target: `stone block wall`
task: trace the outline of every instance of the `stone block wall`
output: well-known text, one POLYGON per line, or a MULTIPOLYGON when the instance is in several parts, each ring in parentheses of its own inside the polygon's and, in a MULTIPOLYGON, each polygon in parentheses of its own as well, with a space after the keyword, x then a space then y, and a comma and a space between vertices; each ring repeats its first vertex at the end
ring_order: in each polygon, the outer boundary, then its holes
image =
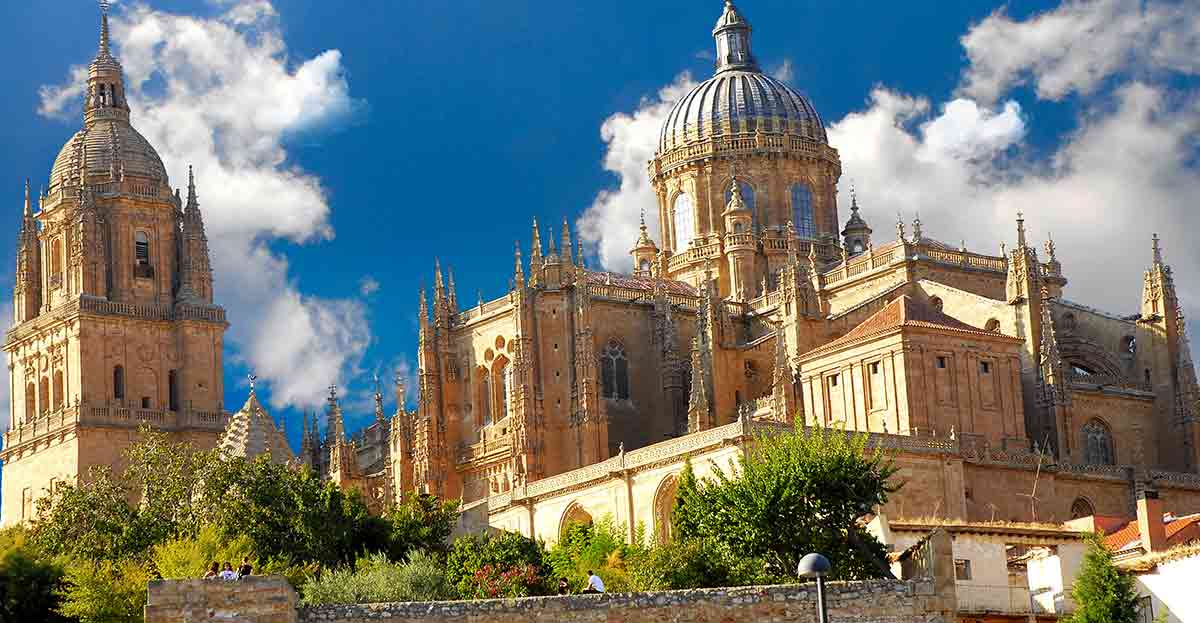
MULTIPOLYGON (((815 584, 691 590, 649 593, 636 593, 453 602, 321 606, 303 609, 299 614, 299 623, 556 623, 713 623, 815 621, 815 584)), ((826 587, 831 622, 880 623, 928 623, 953 621, 953 608, 942 595, 935 593, 933 582, 872 581, 864 582, 831 583, 826 587)))
POLYGON ((204 580, 156 580, 149 583, 147 604, 145 608, 145 623, 296 623, 298 599, 296 593, 284 578, 277 576, 252 576, 238 581, 204 580))

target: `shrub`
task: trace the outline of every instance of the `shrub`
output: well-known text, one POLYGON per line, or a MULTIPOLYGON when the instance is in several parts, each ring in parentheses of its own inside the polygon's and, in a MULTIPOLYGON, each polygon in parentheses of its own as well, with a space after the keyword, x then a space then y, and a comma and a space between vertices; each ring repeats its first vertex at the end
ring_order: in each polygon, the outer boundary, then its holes
POLYGON ((204 526, 196 537, 192 538, 187 537, 174 540, 155 546, 151 558, 157 572, 165 579, 181 579, 202 577, 213 562, 222 563, 228 561, 237 566, 243 557, 253 557, 252 545, 248 537, 242 536, 231 539, 224 538, 215 526, 204 526))
POLYGON ((631 590, 650 591, 748 585, 765 582, 762 572, 763 564, 760 560, 742 560, 732 555, 721 543, 706 539, 690 538, 662 543, 638 552, 626 565, 631 590))
POLYGON ((624 534, 624 527, 614 522, 611 517, 606 517, 594 524, 575 523, 568 526, 562 537, 549 551, 547 559, 553 572, 553 580, 566 577, 571 585, 581 588, 586 586, 588 570, 593 571, 603 579, 608 591, 618 592, 632 589, 627 573, 626 561, 630 559, 640 559, 642 537, 634 544, 627 543, 624 534))
POLYGON ((149 575, 141 565, 133 562, 116 562, 104 561, 94 564, 89 561, 73 561, 67 567, 67 586, 62 593, 63 602, 59 610, 60 614, 78 619, 82 623, 141 623, 143 619, 143 610, 146 600, 149 575))
POLYGON ((508 596, 544 595, 550 593, 549 566, 546 561, 546 550, 542 544, 516 533, 501 532, 496 534, 468 535, 461 537, 455 541, 447 558, 447 579, 460 597, 467 599, 490 598, 489 589, 477 579, 477 574, 483 572, 482 578, 504 578, 504 582, 511 582, 512 586, 502 585, 508 596))
POLYGON ((66 622, 65 618, 55 612, 61 601, 61 592, 64 587, 64 570, 58 562, 44 555, 27 542, 24 530, 20 528, 11 528, 0 532, 0 621, 6 622, 29 621, 43 621, 51 623, 66 622))
POLYGON ((343 567, 309 579, 303 586, 303 603, 308 605, 350 603, 374 603, 408 601, 431 601, 451 598, 454 594, 447 582, 438 560, 433 556, 421 551, 410 553, 408 561, 403 563, 391 562, 382 552, 360 558, 354 568, 343 567))

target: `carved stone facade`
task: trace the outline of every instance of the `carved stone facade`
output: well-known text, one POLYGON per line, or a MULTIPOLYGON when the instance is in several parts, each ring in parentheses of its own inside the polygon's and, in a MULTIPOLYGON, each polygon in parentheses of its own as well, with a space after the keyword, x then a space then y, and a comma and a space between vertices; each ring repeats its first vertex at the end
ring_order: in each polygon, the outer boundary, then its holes
POLYGON ((419 409, 394 430, 391 459, 394 491, 419 490, 465 500, 480 522, 553 539, 565 516, 613 516, 629 526, 657 524, 655 504, 688 455, 726 460, 729 446, 702 443, 713 430, 803 423, 868 432, 899 452, 903 479, 912 483, 895 497, 888 512, 984 519, 1065 519, 1079 499, 1113 514, 1129 510, 1136 491, 1152 487, 1179 501, 1180 511, 1200 507, 1196 380, 1170 274, 1155 238, 1140 314, 1119 318, 1064 299, 1067 279, 1050 240, 1041 259, 1018 216, 1015 248, 993 256, 929 238, 921 222, 897 223, 895 241, 877 245, 856 197, 848 221, 840 228, 835 196, 841 165, 810 102, 791 88, 761 74, 750 48, 750 25, 729 1, 716 28, 717 74, 681 100, 666 121, 649 174, 658 199, 661 242, 651 239, 644 224, 632 247, 634 274, 627 276, 586 269, 566 228, 545 244, 536 221, 527 263, 518 249, 508 295, 463 310, 438 267, 431 307, 421 292, 419 409), (646 452, 658 457, 635 469, 627 461, 646 452))
POLYGON ((35 501, 59 482, 85 477, 94 466, 121 467, 121 451, 131 443, 137 425, 147 422, 199 447, 213 448, 227 418, 222 409, 224 310, 213 303, 212 275, 204 226, 194 179, 189 179, 186 198, 171 188, 158 154, 130 124, 121 67, 109 51, 107 16, 103 18, 99 52, 89 69, 83 128, 66 143, 54 164, 48 187, 37 198, 36 213, 27 188, 18 251, 14 325, 5 335, 4 346, 11 379, 10 420, 0 456, 4 469, 0 524, 8 525, 31 517, 35 501))

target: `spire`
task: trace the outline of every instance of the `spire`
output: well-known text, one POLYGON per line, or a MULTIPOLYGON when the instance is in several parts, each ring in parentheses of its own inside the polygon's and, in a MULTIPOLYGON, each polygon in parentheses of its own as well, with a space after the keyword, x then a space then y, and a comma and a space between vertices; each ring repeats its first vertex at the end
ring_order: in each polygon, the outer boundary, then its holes
POLYGON ((450 311, 456 313, 458 310, 456 288, 454 276, 452 268, 448 268, 448 302, 450 311))
POLYGON ((385 419, 383 408, 382 386, 380 380, 379 374, 377 372, 373 375, 373 379, 375 386, 375 392, 374 396, 375 402, 375 414, 377 422, 383 422, 385 419))
POLYGON ((542 255, 540 233, 538 222, 536 216, 533 219, 532 231, 531 264, 531 272, 536 272, 542 262, 542 255))
POLYGON ((897 211, 897 219, 896 223, 897 241, 902 243, 906 238, 905 224, 904 224, 902 215, 900 211, 897 211))
POLYGON ((919 216, 919 212, 917 212, 913 222, 913 243, 920 243, 923 237, 922 224, 919 216))
POLYGON ((197 197, 193 166, 189 163, 188 170, 188 186, 187 207, 190 209, 194 207, 198 207, 198 197, 197 197))
POLYGON ((24 203, 23 216, 26 220, 32 217, 32 206, 30 196, 30 181, 28 177, 25 182, 24 193, 24 203))
POLYGON ((1023 249, 1027 247, 1023 214, 1022 212, 1018 211, 1016 220, 1017 226, 1017 245, 1019 249, 1023 249))
MULTIPOLYGON (((521 253, 519 246, 519 242, 515 242, 515 262, 514 287, 519 289, 525 287, 525 279, 523 270, 521 253)), ((553 247, 553 238, 551 238, 551 247, 553 247)))
POLYGON ((735 70, 742 70, 756 72, 761 71, 751 51, 751 25, 741 14, 731 0, 726 0, 723 12, 717 22, 712 34, 715 38, 717 55, 716 66, 716 73, 735 70))
POLYGON ((581 269, 586 269, 583 238, 577 230, 576 236, 579 240, 577 247, 577 266, 581 269))
POLYGON ((419 338, 423 343, 427 335, 429 320, 429 312, 425 289, 422 283, 419 292, 419 338))
POLYGON ((562 238, 560 253, 564 264, 570 264, 572 261, 572 241, 567 218, 563 217, 561 240, 562 238))
POLYGON ((443 298, 445 293, 442 272, 439 259, 435 258, 435 268, 434 287, 435 305, 443 298))
POLYGON ((340 407, 338 403, 337 384, 329 386, 329 396, 327 400, 329 404, 329 425, 327 433, 327 440, 332 443, 344 441, 345 437, 344 424, 342 420, 342 415, 340 407))
POLYGON ((110 7, 110 0, 100 0, 99 4, 101 11, 101 27, 98 51, 98 57, 102 57, 111 56, 110 51, 110 42, 108 18, 108 11, 110 7))
POLYGON ((1156 232, 1152 236, 1152 251, 1153 265, 1157 267, 1163 264, 1163 260, 1160 245, 1160 240, 1156 232))
POLYGON ((406 390, 403 376, 398 368, 394 378, 397 409, 397 413, 404 414, 406 410, 406 390))

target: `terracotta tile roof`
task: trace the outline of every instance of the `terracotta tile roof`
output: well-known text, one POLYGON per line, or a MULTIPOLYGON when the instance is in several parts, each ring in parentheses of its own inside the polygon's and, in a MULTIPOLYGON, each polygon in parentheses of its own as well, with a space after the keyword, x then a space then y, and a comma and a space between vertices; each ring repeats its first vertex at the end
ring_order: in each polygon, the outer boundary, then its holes
MULTIPOLYGON (((653 289, 654 279, 649 277, 632 276, 609 272, 586 270, 585 275, 588 283, 614 286, 648 291, 653 289)), ((690 285, 681 281, 666 279, 667 292, 689 296, 697 296, 698 292, 690 285)))
MULTIPOLYGON (((1173 518, 1169 521, 1165 521, 1165 534, 1166 538, 1165 547, 1172 547, 1186 544, 1200 538, 1200 513, 1173 518)), ((1104 542, 1109 549, 1115 552, 1123 552, 1141 548, 1141 537, 1136 520, 1132 520, 1114 532, 1105 536, 1104 542)))
POLYGON ((975 327, 954 318, 913 297, 901 295, 843 336, 804 354, 805 358, 810 354, 831 349, 895 330, 904 327, 919 327, 969 333, 993 338, 1005 336, 975 327))

